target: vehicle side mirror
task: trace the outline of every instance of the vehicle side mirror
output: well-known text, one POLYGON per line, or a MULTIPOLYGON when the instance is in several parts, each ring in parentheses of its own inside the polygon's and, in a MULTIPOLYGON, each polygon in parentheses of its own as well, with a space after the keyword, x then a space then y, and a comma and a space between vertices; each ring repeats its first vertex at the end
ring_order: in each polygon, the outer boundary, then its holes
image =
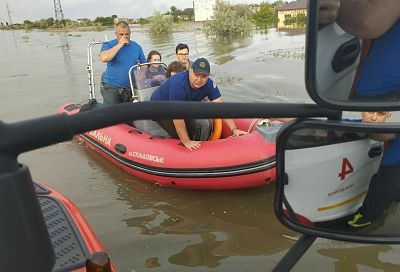
MULTIPOLYGON (((306 87, 309 94, 314 101, 320 105, 325 107, 344 110, 371 111, 400 109, 400 76, 395 83, 393 78, 384 78, 386 73, 390 73, 394 66, 388 63, 383 69, 379 64, 389 55, 372 48, 377 45, 376 40, 363 40, 344 31, 337 21, 321 24, 322 17, 321 12, 324 8, 319 6, 320 0, 309 0, 307 25, 306 44, 306 87), (381 59, 378 63, 375 59, 381 59)), ((359 15, 355 10, 353 16, 359 15)), ((388 45, 385 50, 391 50, 388 45)), ((396 58, 392 55, 391 59, 396 58)))
POLYGON ((338 240, 369 243, 400 243, 400 220, 399 207, 396 201, 400 200, 398 180, 399 175, 394 173, 400 170, 400 165, 387 165, 387 156, 382 160, 384 152, 384 142, 372 139, 385 136, 396 137, 385 150, 389 156, 390 150, 400 145, 400 124, 391 123, 379 124, 365 124, 358 122, 349 122, 314 120, 305 120, 286 125, 279 133, 277 143, 277 178, 275 204, 275 211, 280 221, 289 228, 304 234, 338 240), (360 212, 365 215, 369 214, 374 217, 354 220, 355 214, 360 212), (372 205, 368 205, 368 201, 372 201, 372 205))

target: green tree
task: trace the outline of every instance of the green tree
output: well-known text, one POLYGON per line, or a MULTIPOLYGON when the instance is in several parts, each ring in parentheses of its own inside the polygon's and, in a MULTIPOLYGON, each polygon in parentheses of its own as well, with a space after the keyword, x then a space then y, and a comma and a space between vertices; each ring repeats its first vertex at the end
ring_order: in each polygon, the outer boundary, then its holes
POLYGON ((250 19, 253 17, 253 13, 248 6, 249 5, 240 4, 238 4, 231 7, 235 10, 236 10, 238 16, 250 19))
POLYGON ((94 21, 96 25, 100 24, 104 26, 112 26, 114 23, 114 19, 111 17, 96 17, 94 21))
POLYGON ((256 26, 264 28, 265 28, 277 25, 278 19, 275 10, 270 4, 266 3, 261 3, 260 5, 260 9, 254 14, 254 18, 256 26))
POLYGON ((214 7, 214 14, 211 20, 205 22, 205 29, 208 35, 223 36, 228 37, 226 36, 244 35, 249 33, 252 29, 252 23, 248 18, 244 16, 240 16, 237 9, 226 2, 217 0, 217 1, 214 7))
POLYGON ((138 21, 139 24, 144 25, 149 24, 149 19, 147 18, 139 18, 138 21))
POLYGON ((189 20, 192 21, 194 15, 194 11, 193 8, 187 8, 183 10, 183 14, 188 16, 189 20))
POLYGON ((171 16, 172 14, 173 20, 175 23, 178 19, 178 10, 176 6, 171 6, 170 9, 171 13, 170 11, 171 16))
POLYGON ((54 26, 55 22, 55 19, 52 17, 47 18, 46 20, 48 27, 50 27, 54 26))
POLYGON ((287 1, 279 0, 271 4, 271 7, 275 8, 283 5, 287 4, 287 1))
POLYGON ((24 20, 23 24, 23 28, 25 29, 29 29, 33 28, 33 22, 32 22, 29 20, 24 20))
POLYGON ((161 14, 160 12, 155 12, 153 16, 149 19, 149 30, 151 34, 161 34, 170 33, 172 30, 172 21, 171 16, 161 14))

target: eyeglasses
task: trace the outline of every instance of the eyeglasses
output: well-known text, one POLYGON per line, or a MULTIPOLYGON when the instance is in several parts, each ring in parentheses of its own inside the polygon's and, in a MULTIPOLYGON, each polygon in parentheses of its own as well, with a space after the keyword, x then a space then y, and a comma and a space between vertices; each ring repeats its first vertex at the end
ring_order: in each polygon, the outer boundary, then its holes
POLYGON ((179 53, 176 55, 183 56, 187 56, 190 54, 188 53, 179 53))

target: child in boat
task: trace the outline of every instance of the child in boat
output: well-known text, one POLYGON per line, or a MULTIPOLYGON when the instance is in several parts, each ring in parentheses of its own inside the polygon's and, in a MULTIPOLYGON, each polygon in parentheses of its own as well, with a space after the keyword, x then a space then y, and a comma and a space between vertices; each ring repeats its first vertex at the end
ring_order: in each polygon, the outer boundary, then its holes
POLYGON ((173 61, 168 65, 166 73, 166 78, 169 78, 174 75, 178 73, 186 70, 186 66, 181 63, 182 62, 177 61, 173 61))
MULTIPOLYGON (((400 200, 400 184, 398 180, 400 172, 400 134, 370 134, 369 137, 376 140, 383 141, 387 141, 387 145, 384 152, 378 171, 372 176, 368 192, 364 200, 362 205, 351 220, 347 222, 348 226, 355 228, 364 227, 370 225, 372 220, 376 219, 378 217, 389 207, 392 202, 400 200)), ((369 123, 383 123, 391 116, 391 112, 362 112, 362 122, 369 123)))

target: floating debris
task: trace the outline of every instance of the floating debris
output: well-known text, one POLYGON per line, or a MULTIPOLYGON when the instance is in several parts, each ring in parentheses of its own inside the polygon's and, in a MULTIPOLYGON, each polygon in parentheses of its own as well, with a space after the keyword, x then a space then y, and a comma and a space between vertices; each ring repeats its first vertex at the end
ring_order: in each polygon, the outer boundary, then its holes
POLYGON ((219 85, 225 86, 230 85, 235 85, 243 81, 243 77, 239 75, 233 75, 225 73, 221 73, 219 72, 217 73, 212 75, 213 80, 219 85))
POLYGON ((256 62, 264 62, 272 58, 287 59, 300 60, 304 60, 305 58, 305 51, 304 46, 303 48, 291 49, 278 49, 272 50, 265 52, 259 52, 259 56, 256 57, 256 62))

